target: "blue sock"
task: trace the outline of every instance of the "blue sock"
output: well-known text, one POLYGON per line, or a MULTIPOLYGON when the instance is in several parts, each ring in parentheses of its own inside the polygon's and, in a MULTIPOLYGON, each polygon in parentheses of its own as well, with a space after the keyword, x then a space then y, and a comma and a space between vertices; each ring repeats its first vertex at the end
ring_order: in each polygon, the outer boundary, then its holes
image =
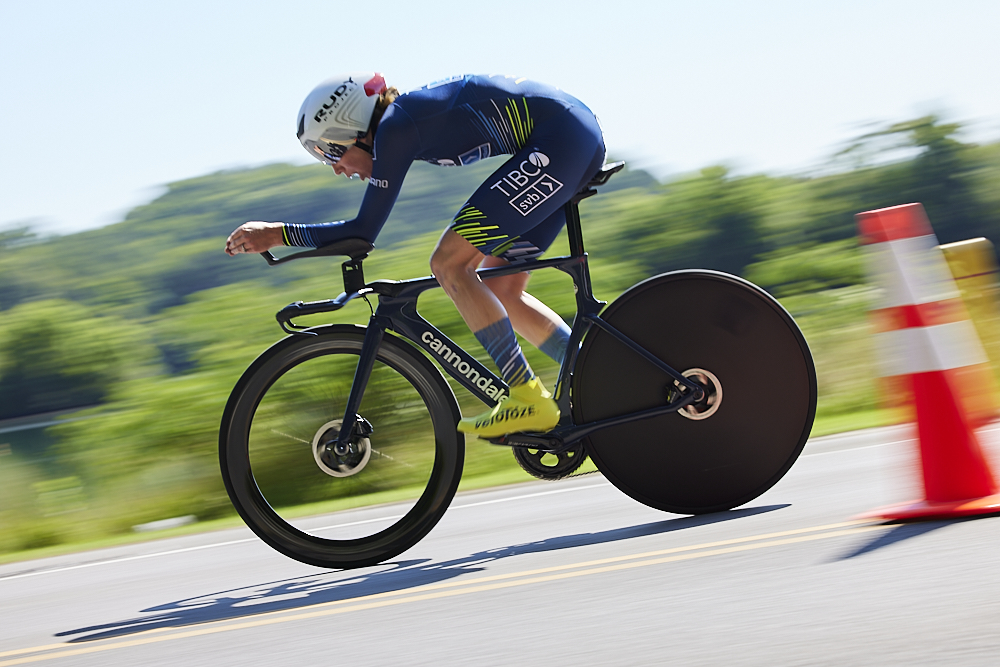
POLYGON ((511 387, 525 384, 535 377, 524 356, 511 325, 509 318, 504 318, 474 333, 476 337, 496 364, 504 381, 511 387))
POLYGON ((563 322, 555 331, 545 340, 539 348, 539 350, 551 358, 557 363, 561 364, 565 356, 571 333, 571 328, 563 322))

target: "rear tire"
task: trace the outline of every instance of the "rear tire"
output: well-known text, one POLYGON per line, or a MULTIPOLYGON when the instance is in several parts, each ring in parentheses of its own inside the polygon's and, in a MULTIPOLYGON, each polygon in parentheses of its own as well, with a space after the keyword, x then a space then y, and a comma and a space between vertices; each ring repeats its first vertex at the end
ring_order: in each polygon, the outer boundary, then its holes
MULTIPOLYGON (((708 385, 713 398, 683 414, 671 413, 598 431, 586 440, 586 449, 600 471, 623 492, 650 507, 681 514, 698 514, 726 510, 747 503, 773 486, 793 465, 810 434, 816 407, 816 380, 814 364, 806 342, 791 316, 765 291, 737 277, 710 271, 680 271, 653 277, 629 289, 602 312, 603 319, 675 369, 708 385)), ((675 386, 672 379, 596 326, 585 337, 572 381, 574 422, 580 424, 666 405, 675 386)))
POLYGON ((263 353, 245 372, 231 394, 220 428, 220 458, 223 478, 231 500, 246 524, 265 542, 283 554, 307 564, 330 568, 353 568, 376 564, 408 550, 429 532, 445 513, 460 481, 464 459, 464 437, 455 430, 460 414, 456 398, 439 371, 418 350, 388 334, 383 338, 359 414, 371 424, 372 434, 358 440, 357 450, 338 455, 323 449, 324 443, 335 442, 364 339, 364 327, 338 325, 313 329, 318 335, 297 335, 284 339, 263 353), (355 508, 350 515, 330 513, 344 508, 355 508))

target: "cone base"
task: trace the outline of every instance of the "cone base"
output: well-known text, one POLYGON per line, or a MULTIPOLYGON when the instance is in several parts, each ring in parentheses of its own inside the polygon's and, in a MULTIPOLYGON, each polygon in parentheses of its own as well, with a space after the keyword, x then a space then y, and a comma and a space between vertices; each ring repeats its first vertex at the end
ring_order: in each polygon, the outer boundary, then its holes
POLYGON ((1000 514, 1000 493, 983 497, 943 502, 935 502, 924 500, 910 503, 906 503, 880 508, 857 516, 856 519, 880 519, 889 521, 896 520, 901 521, 940 518, 950 518, 968 516, 995 514, 1000 514))

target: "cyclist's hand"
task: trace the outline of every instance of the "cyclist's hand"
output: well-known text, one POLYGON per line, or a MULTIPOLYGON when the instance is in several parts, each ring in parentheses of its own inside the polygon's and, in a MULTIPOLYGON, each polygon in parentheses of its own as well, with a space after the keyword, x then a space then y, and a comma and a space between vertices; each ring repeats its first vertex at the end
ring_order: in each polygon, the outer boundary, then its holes
POLYGON ((244 253, 261 253, 273 247, 283 245, 282 223, 278 222, 251 221, 243 224, 231 233, 226 242, 225 251, 229 256, 244 253))

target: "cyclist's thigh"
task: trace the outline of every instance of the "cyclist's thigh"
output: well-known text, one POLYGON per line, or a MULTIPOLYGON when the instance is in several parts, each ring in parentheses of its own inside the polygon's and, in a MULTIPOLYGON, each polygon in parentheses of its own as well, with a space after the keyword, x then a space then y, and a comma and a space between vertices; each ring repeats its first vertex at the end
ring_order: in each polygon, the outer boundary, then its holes
POLYGON ((469 199, 456 216, 451 227, 485 254, 503 256, 512 261, 536 256, 549 247, 565 221, 561 207, 588 181, 603 163, 605 151, 600 129, 594 116, 587 109, 571 108, 535 127, 524 146, 487 179, 469 199))

